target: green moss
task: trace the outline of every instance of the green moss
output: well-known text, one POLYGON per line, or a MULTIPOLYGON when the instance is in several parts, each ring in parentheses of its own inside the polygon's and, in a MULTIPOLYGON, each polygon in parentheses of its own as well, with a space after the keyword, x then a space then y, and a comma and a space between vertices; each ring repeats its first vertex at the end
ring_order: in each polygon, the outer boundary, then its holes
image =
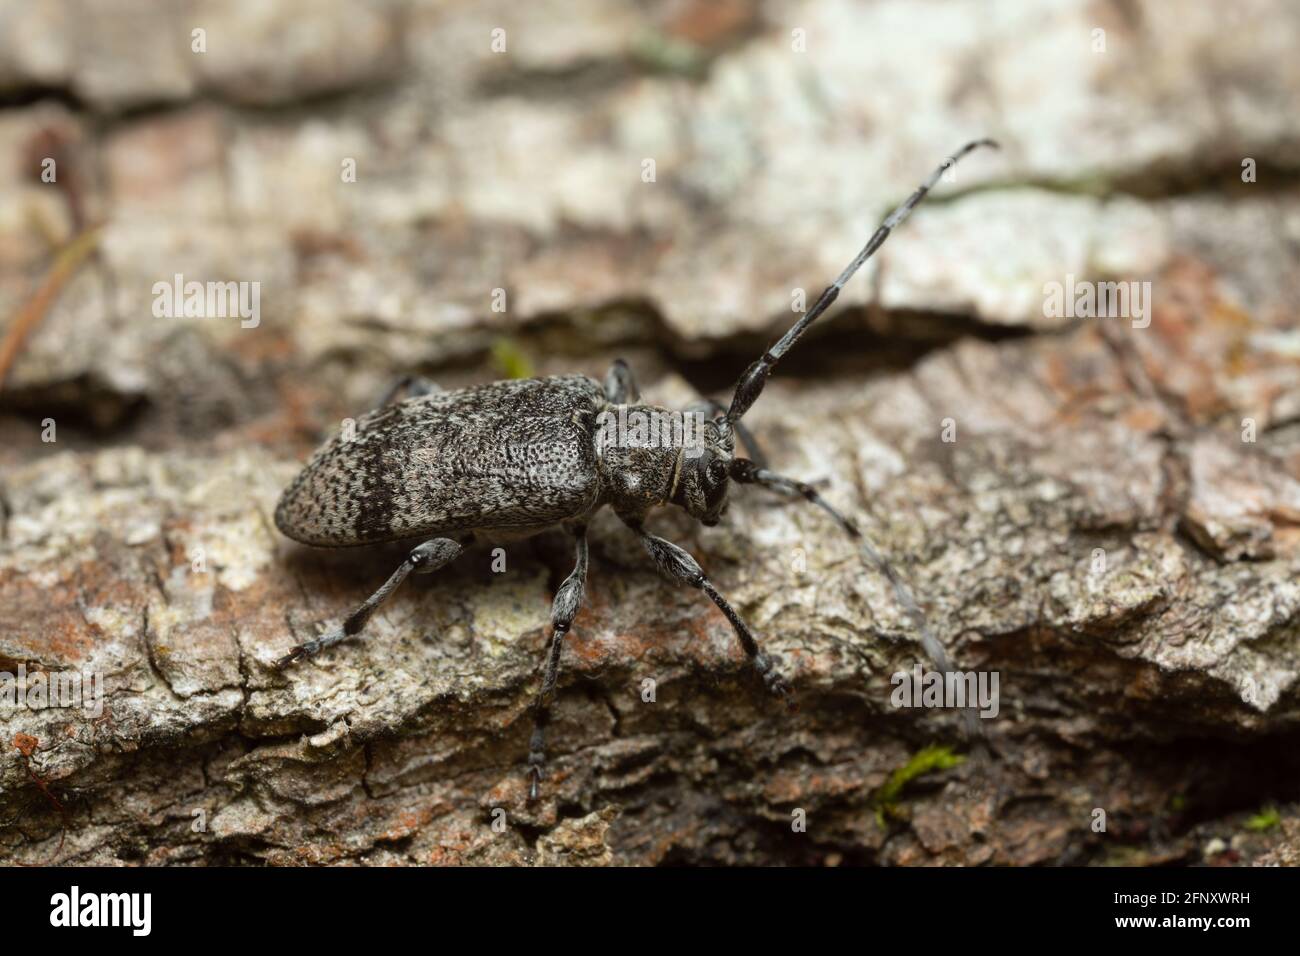
POLYGON ((1281 825, 1281 814, 1275 806, 1268 806, 1261 809, 1261 811, 1248 819, 1245 824, 1246 829, 1256 832, 1265 832, 1281 825))
POLYGON ((966 757, 953 753, 952 747, 941 745, 931 745, 920 750, 903 766, 892 773, 888 781, 873 794, 871 802, 875 809, 877 822, 882 828, 886 827, 888 818, 898 819, 901 815, 898 805, 904 787, 913 780, 931 771, 951 769, 963 763, 966 757))
POLYGON ((633 59, 645 69, 660 73, 690 77, 698 77, 703 74, 707 59, 703 51, 695 45, 656 31, 641 34, 630 44, 630 53, 633 59))
POLYGON ((1099 866, 1110 867, 1143 867, 1150 866, 1152 862, 1150 852, 1137 847, 1117 846, 1107 848, 1099 862, 1099 866))
POLYGON ((493 363, 506 379, 521 379, 534 377, 535 369, 532 362, 515 341, 502 336, 493 342, 491 353, 493 363))

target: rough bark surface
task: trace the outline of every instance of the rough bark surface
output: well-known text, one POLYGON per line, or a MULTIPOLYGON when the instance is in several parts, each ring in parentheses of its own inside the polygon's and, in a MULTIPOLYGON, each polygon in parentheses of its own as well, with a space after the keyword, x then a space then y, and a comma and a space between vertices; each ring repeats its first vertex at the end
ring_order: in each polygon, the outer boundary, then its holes
POLYGON ((1297 863, 1300 845, 1300 181, 1297 176, 1300 16, 1292 4, 993 4, 473 3, 179 3, 89 25, 97 4, 2 2, 0 41, 0 317, 18 316, 78 230, 102 223, 97 245, 18 352, 0 397, 0 674, 98 673, 104 681, 104 711, 0 706, 0 858, 12 863, 662 864, 667 863, 1297 863), (663 511, 652 530, 688 548, 781 660, 801 709, 788 715, 755 686, 725 619, 700 595, 659 578, 637 540, 609 514, 594 524, 588 599, 565 646, 542 801, 526 803, 525 757, 551 598, 573 561, 562 534, 504 544, 505 572, 487 544, 435 575, 411 578, 356 639, 282 673, 270 663, 368 595, 402 559, 404 547, 321 552, 288 543, 269 520, 277 497, 315 443, 371 404, 392 377, 419 371, 449 386, 499 377, 526 358, 537 373, 602 372, 616 355, 630 359, 651 399, 672 406, 724 389, 790 317, 792 289, 817 293, 886 211, 954 145, 983 133, 1003 140, 1001 155, 972 157, 906 225, 777 374, 747 420, 782 473, 819 483, 905 572, 959 667, 1000 674, 1000 714, 983 722, 990 753, 971 751, 954 711, 894 708, 891 677, 925 658, 887 583, 819 511, 739 488, 724 524, 710 530, 663 511), (154 317, 152 287, 174 276, 262 282, 260 322, 154 317), (1150 322, 1044 316, 1044 282, 1149 280, 1150 322), (934 743, 968 759, 892 785, 934 743), (207 30, 209 53, 189 53, 191 28, 207 30), (58 158, 58 183, 39 181, 45 156, 58 158), (490 52, 493 28, 506 29, 507 53, 490 52))

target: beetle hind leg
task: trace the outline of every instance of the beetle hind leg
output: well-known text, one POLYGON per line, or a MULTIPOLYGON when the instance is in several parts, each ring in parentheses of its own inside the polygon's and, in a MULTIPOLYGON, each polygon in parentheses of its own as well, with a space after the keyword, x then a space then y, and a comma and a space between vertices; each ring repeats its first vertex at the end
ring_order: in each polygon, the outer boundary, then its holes
POLYGON ((557 681, 563 642, 584 599, 588 560, 588 548, 585 525, 574 528, 576 551, 575 568, 558 589, 552 604, 552 635, 548 649, 543 680, 534 705, 534 725, 530 739, 529 756, 529 802, 537 800, 545 758, 545 729, 549 721, 549 706, 557 681))
POLYGON ((425 542, 412 550, 405 560, 375 592, 360 605, 339 625, 327 629, 317 637, 297 645, 275 663, 277 668, 282 668, 293 662, 312 656, 324 649, 360 633, 374 612, 411 573, 423 574, 437 570, 459 557, 465 551, 465 543, 446 538, 436 538, 425 542))

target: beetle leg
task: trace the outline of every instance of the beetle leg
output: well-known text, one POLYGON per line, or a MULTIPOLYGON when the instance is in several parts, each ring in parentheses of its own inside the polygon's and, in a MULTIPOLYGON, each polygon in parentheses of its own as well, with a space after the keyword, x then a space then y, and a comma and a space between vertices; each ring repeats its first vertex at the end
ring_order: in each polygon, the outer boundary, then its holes
POLYGON ((317 637, 296 646, 276 662, 276 667, 283 667, 293 662, 315 654, 324 649, 360 632, 374 612, 411 573, 429 573, 448 564, 464 552, 464 544, 447 538, 436 538, 423 543, 412 550, 406 559, 374 593, 345 619, 342 625, 330 628, 317 637))
POLYGON ((782 699, 794 710, 789 685, 776 668, 776 661, 761 650, 751 629, 725 598, 717 590, 704 574, 696 560, 684 549, 644 530, 639 521, 624 519, 630 528, 637 533, 661 572, 705 593, 728 619, 748 658, 762 679, 769 692, 782 699))
POLYGON ((418 376, 404 376, 396 381, 384 394, 376 408, 382 408, 392 403, 398 395, 405 391, 405 398, 413 398, 441 391, 443 389, 432 381, 426 378, 418 376))
POLYGON ((634 375, 629 366, 623 359, 619 358, 614 361, 607 373, 605 378, 604 387, 607 400, 614 404, 623 404, 634 403, 640 400, 640 392, 634 375))
POLYGON ((588 561, 588 548, 585 526, 577 526, 573 531, 576 541, 576 561, 574 569, 557 590, 552 607, 552 634, 548 650, 543 681, 534 705, 534 725, 530 739, 529 758, 529 801, 537 800, 545 756, 544 751, 545 729, 549 720, 549 700, 556 685, 564 637, 569 631, 584 598, 588 561))

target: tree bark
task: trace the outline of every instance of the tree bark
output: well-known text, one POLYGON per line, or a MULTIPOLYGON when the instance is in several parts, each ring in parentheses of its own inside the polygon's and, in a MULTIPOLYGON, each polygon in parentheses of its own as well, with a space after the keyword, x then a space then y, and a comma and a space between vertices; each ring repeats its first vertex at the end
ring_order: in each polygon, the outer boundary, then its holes
MULTIPOLYGON (((68 173, 57 190, 24 179, 0 201, 0 241, 0 314, 15 315, 83 223, 104 223, 98 247, 19 349, 0 400, 0 675, 102 679, 104 708, 0 706, 0 857, 11 863, 527 864, 808 863, 824 864, 1295 863, 1300 852, 1300 369, 1294 321, 1300 254, 1294 152, 1296 73, 1256 70, 1256 53, 1207 14, 1142 6, 1136 22, 1105 23, 1114 56, 1046 71, 1041 59, 1088 36, 1088 10, 1061 7, 1024 47, 978 27, 978 6, 942 6, 971 39, 926 61, 1000 63, 984 81, 992 114, 931 88, 878 9, 800 8, 820 47, 813 100, 786 28, 749 3, 618 14, 594 2, 574 34, 556 35, 545 12, 502 11, 511 56, 479 52, 496 20, 480 8, 350 2, 324 20, 309 4, 277 4, 313 27, 320 56, 281 70, 273 39, 243 46, 249 61, 146 58, 116 32, 103 40, 112 83, 58 51, 59 28, 33 20, 49 56, 0 56, 0 155, 19 159, 59 146, 68 173), (312 447, 404 373, 428 373, 448 388, 518 372, 602 374, 614 356, 627 355, 652 401, 681 408, 702 388, 718 395, 792 318, 792 290, 816 294, 893 204, 972 130, 1004 139, 1000 158, 966 160, 783 364, 748 418, 778 472, 811 482, 864 529, 910 583, 957 668, 998 677, 998 709, 975 747, 954 709, 896 707, 898 677, 932 665, 887 580, 821 510, 737 487, 725 522, 707 530, 666 509, 648 527, 689 550, 779 660, 800 708, 789 714, 763 693, 724 618, 702 594, 659 578, 637 539, 608 513, 593 524, 587 599, 564 646, 541 800, 527 802, 526 754, 554 590, 573 565, 564 535, 477 546, 450 568, 408 580, 358 637, 282 672, 271 664, 322 622, 337 621, 388 577, 406 548, 318 551, 291 544, 270 521, 277 497, 312 447), (174 276, 260 281, 259 323, 155 315, 150 289, 174 276), (1146 313, 1106 318, 1050 314, 1048 282, 1147 281, 1146 313), (1161 123, 1163 148, 1107 127, 1117 104, 1136 126, 1161 123), (937 116, 943 143, 896 128, 902 114, 937 116), (62 103, 26 102, 24 91, 62 89, 62 103), (1244 155, 1269 179, 1240 183, 1244 155), (359 159, 356 183, 339 179, 346 158, 359 159), (1208 68, 1241 81, 1203 87, 1208 68)), ((202 5, 210 34, 242 29, 238 4, 202 5)), ((1255 29, 1295 32, 1295 9, 1261 3, 1255 29)), ((143 18, 146 45, 171 28, 143 18)))

